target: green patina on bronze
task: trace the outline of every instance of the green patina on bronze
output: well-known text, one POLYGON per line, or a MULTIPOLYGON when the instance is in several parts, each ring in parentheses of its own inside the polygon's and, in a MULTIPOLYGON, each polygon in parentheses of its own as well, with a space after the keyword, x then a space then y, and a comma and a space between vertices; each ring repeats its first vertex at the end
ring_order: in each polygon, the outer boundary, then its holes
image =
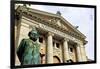
POLYGON ((40 51, 39 53, 40 45, 36 42, 38 41, 36 41, 39 36, 39 35, 35 28, 33 28, 32 31, 29 32, 29 37, 31 38, 27 39, 23 39, 20 44, 17 50, 17 54, 19 59, 21 63, 21 65, 27 65, 36 64, 40 64, 40 51))

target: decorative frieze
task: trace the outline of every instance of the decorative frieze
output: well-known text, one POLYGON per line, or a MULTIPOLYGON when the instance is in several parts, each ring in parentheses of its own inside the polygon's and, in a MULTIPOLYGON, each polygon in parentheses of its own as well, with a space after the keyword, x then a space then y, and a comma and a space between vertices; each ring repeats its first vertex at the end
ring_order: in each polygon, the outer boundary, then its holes
POLYGON ((62 32, 51 27, 47 26, 43 24, 39 24, 39 27, 45 30, 50 31, 62 37, 66 37, 66 38, 71 40, 75 42, 79 42, 81 41, 73 37, 62 32))

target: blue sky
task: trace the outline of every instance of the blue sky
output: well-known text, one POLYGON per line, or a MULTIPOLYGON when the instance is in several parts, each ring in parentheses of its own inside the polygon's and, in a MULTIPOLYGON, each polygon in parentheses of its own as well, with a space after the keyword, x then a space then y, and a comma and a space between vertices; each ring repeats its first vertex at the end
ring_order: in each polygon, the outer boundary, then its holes
POLYGON ((94 59, 94 9, 92 8, 87 8, 73 7, 65 7, 55 6, 51 6, 37 5, 32 5, 29 7, 33 8, 45 11, 52 13, 57 13, 55 12, 60 11, 62 15, 60 16, 62 16, 69 22, 74 26, 79 26, 78 30, 80 30, 87 38, 85 39, 89 42, 85 45, 86 49, 86 52, 88 53, 86 53, 89 59, 95 60, 94 59))

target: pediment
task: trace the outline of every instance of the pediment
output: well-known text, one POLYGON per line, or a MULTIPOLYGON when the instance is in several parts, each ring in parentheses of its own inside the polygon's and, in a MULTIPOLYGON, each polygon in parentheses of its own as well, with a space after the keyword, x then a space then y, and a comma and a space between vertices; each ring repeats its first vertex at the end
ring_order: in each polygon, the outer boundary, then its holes
POLYGON ((35 10, 37 9, 28 8, 21 6, 20 5, 17 9, 18 11, 22 10, 20 11, 26 14, 28 14, 31 16, 34 16, 32 17, 39 19, 36 21, 41 21, 41 20, 46 22, 44 23, 49 23, 47 24, 55 27, 56 27, 61 30, 65 32, 74 36, 80 37, 80 38, 84 39, 87 37, 83 34, 77 29, 72 25, 65 19, 60 15, 55 14, 46 12, 45 11, 35 10), (27 12, 28 13, 26 13, 26 12, 27 12))

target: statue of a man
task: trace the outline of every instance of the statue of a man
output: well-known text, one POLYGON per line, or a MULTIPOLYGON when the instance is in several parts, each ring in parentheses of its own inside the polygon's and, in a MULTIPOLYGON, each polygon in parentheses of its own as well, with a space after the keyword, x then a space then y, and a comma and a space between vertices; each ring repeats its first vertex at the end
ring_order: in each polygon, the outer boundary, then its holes
POLYGON ((26 65, 39 64, 40 62, 40 51, 39 53, 40 46, 37 42, 37 40, 39 37, 39 35, 36 29, 34 28, 29 32, 28 37, 29 35, 29 39, 22 39, 22 40, 17 50, 17 54, 19 59, 21 63, 21 65, 26 65))

